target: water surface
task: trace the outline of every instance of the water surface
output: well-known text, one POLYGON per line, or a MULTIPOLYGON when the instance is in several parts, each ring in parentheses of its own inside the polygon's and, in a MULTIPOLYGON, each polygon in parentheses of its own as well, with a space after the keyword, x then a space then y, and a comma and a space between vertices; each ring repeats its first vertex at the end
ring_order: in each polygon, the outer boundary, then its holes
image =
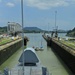
MULTIPOLYGON (((28 41, 27 47, 34 47, 32 46, 37 47, 41 47, 41 44, 43 46, 44 50, 45 51, 39 51, 35 52, 37 53, 42 65, 47 67, 50 73, 52 73, 52 75, 73 75, 71 72, 63 62, 53 51, 50 47, 47 47, 47 45, 46 41, 42 38, 42 34, 40 33, 35 33, 37 34, 33 33, 28 33, 30 34, 25 34, 25 37, 26 35, 29 39, 29 43, 28 41)), ((22 52, 22 49, 19 50, 15 53, 5 62, 0 66, 0 70, 3 70, 3 68, 7 67, 11 68, 18 64, 18 60, 22 52)))

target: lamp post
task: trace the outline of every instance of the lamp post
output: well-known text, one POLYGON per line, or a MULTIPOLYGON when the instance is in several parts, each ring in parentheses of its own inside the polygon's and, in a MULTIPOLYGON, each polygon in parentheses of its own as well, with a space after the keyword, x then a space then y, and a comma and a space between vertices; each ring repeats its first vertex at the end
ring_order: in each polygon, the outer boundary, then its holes
POLYGON ((49 33, 49 22, 48 24, 48 35, 49 33))
POLYGON ((24 21, 23 16, 23 0, 21 0, 21 16, 22 20, 21 18, 22 22, 22 44, 23 54, 22 58, 23 56, 22 60, 23 58, 23 75, 24 75, 24 31, 23 30, 24 26, 24 22, 23 19, 24 21))
POLYGON ((57 11, 55 11, 55 37, 58 37, 57 30, 56 22, 57 20, 57 11))
POLYGON ((55 11, 55 31, 56 29, 56 25, 57 15, 57 11, 55 11))
POLYGON ((9 27, 8 29, 9 25, 9 21, 7 24, 7 35, 9 35, 9 29, 8 31, 9 27))

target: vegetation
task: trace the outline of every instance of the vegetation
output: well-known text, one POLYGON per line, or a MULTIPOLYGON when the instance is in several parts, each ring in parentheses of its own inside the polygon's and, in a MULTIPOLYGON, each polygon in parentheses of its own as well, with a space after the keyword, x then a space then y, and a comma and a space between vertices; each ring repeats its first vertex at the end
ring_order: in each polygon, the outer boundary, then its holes
POLYGON ((0 45, 3 45, 7 43, 12 41, 12 39, 8 38, 0 38, 0 45))
POLYGON ((30 31, 28 30, 24 30, 25 33, 39 33, 43 31, 38 31, 34 30, 30 31))
MULTIPOLYGON (((14 41, 18 39, 17 37, 11 38, 13 37, 3 37, 1 38, 0 39, 0 45, 3 45, 14 41)), ((27 37, 25 37, 27 40, 28 41, 27 37)))
POLYGON ((7 31, 7 27, 0 27, 0 34, 6 33, 7 31))
POLYGON ((25 27, 24 30, 25 33, 38 33, 43 32, 43 30, 37 27, 25 27))
MULTIPOLYGON (((24 30, 25 33, 43 33, 41 32, 49 33, 53 31, 51 31, 43 30, 37 27, 25 27, 24 30)), ((7 27, 6 26, 4 27, 0 27, 0 34, 6 33, 7 31, 7 27)), ((62 30, 58 30, 58 33, 66 33, 68 31, 62 30)))
POLYGON ((66 45, 67 46, 71 47, 71 48, 75 49, 75 42, 73 41, 69 41, 61 40, 60 42, 66 45))
POLYGON ((74 37, 75 37, 75 28, 71 30, 70 29, 67 33, 67 36, 74 37))
MULTIPOLYGON (((49 33, 53 31, 51 31, 43 30, 37 27, 25 27, 24 30, 25 33, 43 33, 41 32, 49 33)), ((68 31, 63 30, 59 30, 56 32, 61 33, 66 33, 68 31)))

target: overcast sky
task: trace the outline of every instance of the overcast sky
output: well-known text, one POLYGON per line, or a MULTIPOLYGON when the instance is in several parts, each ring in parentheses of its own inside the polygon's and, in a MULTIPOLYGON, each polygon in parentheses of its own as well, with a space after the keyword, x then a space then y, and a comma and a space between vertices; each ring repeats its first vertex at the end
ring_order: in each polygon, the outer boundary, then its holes
MULTIPOLYGON (((24 27, 31 27, 35 26, 33 27, 38 27, 42 29, 51 30, 53 30, 55 27, 55 11, 57 11, 56 18, 56 24, 58 27, 58 29, 62 29, 66 30, 73 29, 75 26, 75 0, 24 0, 24 27)), ((7 23, 10 22, 16 22, 21 24, 21 0, 0 0, 0 25, 1 27, 6 26, 7 26, 7 23)))

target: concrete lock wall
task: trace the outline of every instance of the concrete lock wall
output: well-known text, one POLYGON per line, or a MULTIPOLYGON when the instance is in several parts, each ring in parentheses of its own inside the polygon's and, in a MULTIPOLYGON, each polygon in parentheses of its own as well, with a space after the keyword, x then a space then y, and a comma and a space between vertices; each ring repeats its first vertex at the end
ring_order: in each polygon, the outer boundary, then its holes
POLYGON ((15 52, 20 48, 21 48, 22 44, 22 40, 19 41, 7 47, 0 51, 0 65, 5 61, 15 52))
POLYGON ((75 56, 72 55, 72 54, 65 50, 65 48, 60 45, 62 44, 59 45, 55 42, 51 40, 50 41, 49 43, 50 45, 54 52, 55 51, 61 58, 71 70, 75 75, 75 56))

